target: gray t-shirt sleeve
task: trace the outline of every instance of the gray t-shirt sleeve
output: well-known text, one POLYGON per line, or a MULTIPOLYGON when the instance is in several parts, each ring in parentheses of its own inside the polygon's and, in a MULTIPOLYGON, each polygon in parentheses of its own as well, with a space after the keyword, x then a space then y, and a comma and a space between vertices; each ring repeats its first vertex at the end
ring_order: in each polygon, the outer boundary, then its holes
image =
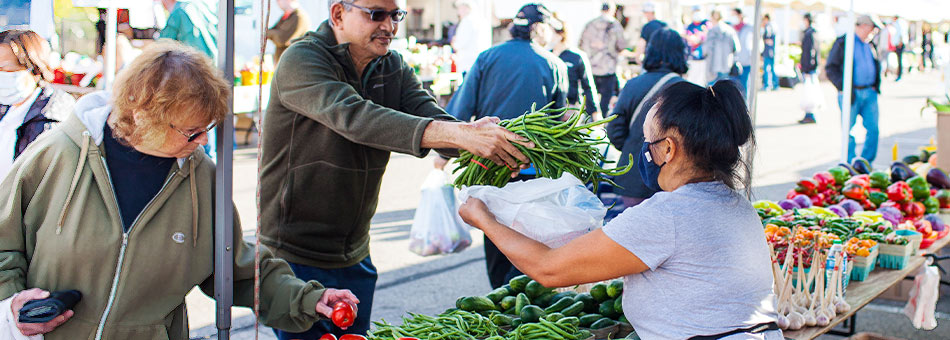
POLYGON ((603 230, 606 235, 639 258, 652 270, 656 270, 676 252, 676 229, 663 204, 668 193, 659 193, 635 207, 627 209, 617 217, 604 226, 603 230))

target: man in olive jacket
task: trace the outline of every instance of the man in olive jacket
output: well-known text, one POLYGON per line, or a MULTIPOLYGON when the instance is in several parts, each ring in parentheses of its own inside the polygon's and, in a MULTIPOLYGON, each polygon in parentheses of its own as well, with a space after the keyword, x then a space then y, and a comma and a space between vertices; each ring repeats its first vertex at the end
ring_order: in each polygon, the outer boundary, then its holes
MULTIPOLYGON (((377 205, 381 180, 392 151, 422 157, 432 148, 451 156, 463 148, 497 163, 517 167, 529 161, 510 142, 531 144, 497 125, 498 118, 485 118, 472 123, 459 122, 445 112, 422 87, 413 71, 398 53, 389 52, 389 44, 406 12, 398 8, 394 0, 330 0, 330 19, 289 47, 282 56, 271 87, 271 99, 263 124, 261 203, 262 242, 290 263, 296 275, 305 280, 318 278, 327 287, 348 287, 361 301, 356 322, 346 333, 364 333, 368 330, 377 275, 369 256, 369 226, 377 205)), ((322 321, 307 333, 276 332, 281 339, 316 339, 326 333, 343 334, 342 330, 322 321)))

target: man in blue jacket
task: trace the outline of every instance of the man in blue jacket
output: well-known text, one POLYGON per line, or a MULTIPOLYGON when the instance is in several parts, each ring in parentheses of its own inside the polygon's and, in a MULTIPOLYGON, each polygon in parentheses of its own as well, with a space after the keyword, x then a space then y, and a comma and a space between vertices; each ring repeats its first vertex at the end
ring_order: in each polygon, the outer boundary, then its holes
MULTIPOLYGON (((553 101, 556 109, 564 106, 568 89, 567 69, 564 63, 543 46, 553 38, 553 28, 560 27, 559 23, 542 4, 527 4, 520 9, 509 30, 512 36, 511 40, 482 52, 464 79, 459 90, 447 106, 447 112, 463 122, 490 116, 506 119, 517 117, 529 110, 533 103, 540 107, 553 101)), ((486 236, 485 247, 488 275, 493 288, 501 287, 511 277, 520 274, 486 236)), ((445 166, 443 161, 436 166, 445 166)))

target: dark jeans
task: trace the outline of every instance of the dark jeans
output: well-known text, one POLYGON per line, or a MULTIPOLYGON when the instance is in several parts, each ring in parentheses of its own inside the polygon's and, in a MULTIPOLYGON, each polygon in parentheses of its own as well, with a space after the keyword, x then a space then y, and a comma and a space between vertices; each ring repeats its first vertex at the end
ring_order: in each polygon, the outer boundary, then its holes
POLYGON ((901 78, 903 71, 903 58, 902 58, 905 46, 903 44, 896 47, 897 61, 897 68, 898 66, 897 74, 897 78, 901 78))
POLYGON ((331 321, 327 320, 317 322, 307 331, 300 333, 294 333, 273 329, 278 339, 283 340, 299 339, 304 340, 316 340, 325 334, 330 333, 339 336, 346 334, 357 334, 366 335, 371 325, 371 313, 376 283, 378 277, 376 269, 368 255, 364 260, 354 266, 336 269, 325 269, 294 263, 289 263, 295 275, 302 280, 316 280, 327 288, 348 289, 360 300, 357 316, 354 324, 345 331, 333 325, 331 321))
POLYGON ((619 92, 619 80, 615 74, 606 74, 608 75, 594 76, 595 85, 600 96, 599 109, 605 118, 610 112, 609 104, 613 96, 617 95, 619 92))
MULTIPOLYGON (((877 155, 879 136, 879 118, 878 95, 875 89, 869 87, 867 88, 854 90, 853 102, 851 103, 848 149, 848 162, 850 163, 856 156, 856 142, 854 137, 850 132, 856 124, 856 120, 858 116, 862 117, 863 125, 866 131, 866 136, 861 156, 870 162, 873 162, 877 155)), ((838 97, 839 109, 843 104, 843 98, 840 91, 838 97)))
POLYGON ((492 289, 498 288, 509 282, 513 278, 522 274, 492 242, 486 235, 484 238, 484 248, 486 260, 486 267, 492 289))

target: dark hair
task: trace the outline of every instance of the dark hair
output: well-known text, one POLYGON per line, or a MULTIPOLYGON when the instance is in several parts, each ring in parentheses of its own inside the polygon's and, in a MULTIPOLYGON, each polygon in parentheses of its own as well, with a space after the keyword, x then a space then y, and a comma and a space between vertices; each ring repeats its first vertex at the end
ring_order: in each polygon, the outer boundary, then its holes
POLYGON ((667 131, 674 128, 682 136, 683 149, 702 174, 710 174, 714 180, 722 182, 731 188, 738 189, 740 183, 747 195, 751 194, 751 155, 747 160, 743 159, 740 147, 748 144, 750 155, 754 154, 755 140, 752 122, 743 97, 734 81, 720 80, 711 86, 704 88, 689 82, 680 82, 667 86, 658 96, 656 117, 660 131, 667 131))
POLYGON ((741 16, 743 13, 742 14, 742 9, 738 7, 735 7, 733 10, 735 13, 741 16))
POLYGON ((767 13, 763 15, 763 19, 769 19, 769 20, 771 19, 769 14, 767 13))
POLYGON ((687 47, 681 35, 672 29, 665 27, 658 30, 651 35, 646 46, 643 64, 644 69, 649 72, 665 67, 679 74, 683 74, 688 71, 687 56, 687 47))
POLYGON ((813 23, 813 17, 811 13, 805 13, 804 15, 804 19, 807 21, 809 26, 811 26, 813 23))
POLYGON ((43 80, 49 83, 53 81, 54 75, 52 70, 49 65, 48 61, 50 50, 48 43, 40 36, 36 33, 30 30, 22 30, 14 29, 0 32, 0 43, 8 45, 13 49, 14 56, 17 58, 19 64, 35 76, 36 80, 43 80))
POLYGON ((509 32, 513 39, 524 40, 531 40, 531 32, 534 24, 528 26, 516 25, 511 25, 509 28, 509 32))

